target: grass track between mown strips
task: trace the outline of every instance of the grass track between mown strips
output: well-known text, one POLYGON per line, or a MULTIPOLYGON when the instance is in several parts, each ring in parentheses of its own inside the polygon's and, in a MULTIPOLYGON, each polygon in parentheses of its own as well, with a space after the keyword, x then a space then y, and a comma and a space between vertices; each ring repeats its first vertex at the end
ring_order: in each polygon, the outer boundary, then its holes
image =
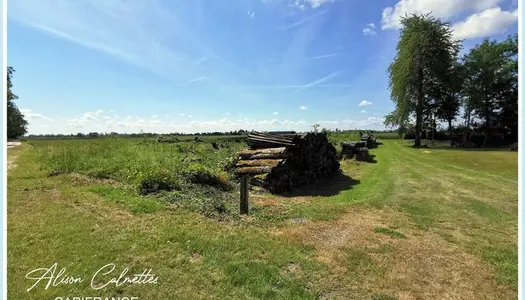
POLYGON ((60 295, 132 295, 147 299, 210 299, 315 299, 319 293, 322 297, 395 299, 406 297, 464 297, 511 299, 517 296, 517 154, 513 152, 412 149, 406 141, 388 140, 377 149, 371 151, 378 163, 372 164, 342 161, 342 169, 350 178, 327 182, 282 196, 252 196, 252 216, 235 223, 219 222, 151 198, 121 192, 104 181, 69 175, 50 177, 40 168, 38 152, 25 142, 18 151, 16 166, 8 177, 8 286, 10 299, 52 299, 60 295), (67 268, 68 273, 88 278, 100 267, 109 263, 138 272, 150 267, 160 278, 157 286, 129 286, 92 291, 87 284, 53 287, 45 290, 40 286, 28 293, 29 281, 23 277, 30 270, 56 263, 67 268), (303 218, 307 223, 290 224, 289 219, 303 218), (400 276, 397 270, 403 269, 406 275, 400 276))

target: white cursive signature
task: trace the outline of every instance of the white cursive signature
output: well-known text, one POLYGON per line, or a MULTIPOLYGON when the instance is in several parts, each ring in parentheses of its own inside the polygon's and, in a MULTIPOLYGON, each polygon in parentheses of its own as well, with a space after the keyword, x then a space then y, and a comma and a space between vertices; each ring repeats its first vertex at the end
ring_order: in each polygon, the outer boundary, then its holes
POLYGON ((40 282, 47 279, 48 281, 44 289, 48 289, 51 285, 55 287, 61 284, 70 284, 82 282, 83 280, 82 278, 78 277, 67 276, 65 273, 66 269, 62 268, 55 276, 55 274, 58 264, 56 263, 49 268, 41 268, 33 270, 26 274, 27 279, 37 280, 27 291, 28 292, 36 286, 40 282), (30 277, 35 274, 43 273, 37 277, 30 277))
MULTIPOLYGON (((95 272, 91 279, 90 287, 93 289, 98 290, 113 284, 117 287, 126 284, 158 284, 158 278, 153 274, 151 269, 145 269, 142 273, 126 276, 130 270, 126 267, 118 276, 114 276, 114 272, 116 268, 115 264, 111 263, 104 266, 95 272)), ((44 289, 47 289, 51 286, 55 287, 64 284, 75 284, 83 282, 83 278, 79 277, 69 276, 66 272, 66 268, 61 268, 57 274, 58 264, 54 263, 50 268, 40 268, 33 270, 26 274, 26 278, 36 282, 26 291, 28 292, 41 282, 47 282, 44 289)))
POLYGON ((91 282, 91 287, 96 290, 104 288, 108 285, 113 284, 118 287, 124 284, 157 284, 158 277, 151 273, 152 269, 146 269, 140 274, 135 274, 130 277, 125 277, 129 270, 125 268, 118 277, 112 277, 105 283, 97 287, 93 284, 100 272, 103 275, 107 275, 113 272, 116 268, 115 264, 107 264, 98 270, 93 276, 91 282), (107 272, 102 273, 104 269, 107 272))

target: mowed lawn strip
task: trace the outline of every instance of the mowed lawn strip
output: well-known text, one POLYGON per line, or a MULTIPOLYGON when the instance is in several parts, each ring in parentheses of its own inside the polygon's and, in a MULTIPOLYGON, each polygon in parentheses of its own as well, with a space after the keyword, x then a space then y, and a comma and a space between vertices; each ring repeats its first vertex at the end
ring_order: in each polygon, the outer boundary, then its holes
POLYGON ((17 166, 8 178, 8 216, 9 294, 16 298, 38 299, 72 290, 81 294, 92 292, 86 285, 51 288, 47 290, 36 288, 27 295, 28 281, 24 277, 29 270, 56 262, 67 267, 69 272, 89 277, 98 267, 111 262, 140 272, 145 268, 152 268, 162 282, 155 286, 131 286, 104 289, 104 295, 136 295, 148 298, 185 298, 250 299, 366 298, 389 299, 427 297, 514 299, 517 292, 517 153, 502 151, 480 151, 412 149, 406 141, 386 139, 379 148, 371 151, 378 163, 341 162, 345 176, 281 196, 252 195, 252 216, 233 223, 215 221, 148 197, 140 197, 118 192, 118 185, 72 175, 51 177, 39 170, 38 158, 28 145, 23 145, 25 151, 17 159, 17 166))

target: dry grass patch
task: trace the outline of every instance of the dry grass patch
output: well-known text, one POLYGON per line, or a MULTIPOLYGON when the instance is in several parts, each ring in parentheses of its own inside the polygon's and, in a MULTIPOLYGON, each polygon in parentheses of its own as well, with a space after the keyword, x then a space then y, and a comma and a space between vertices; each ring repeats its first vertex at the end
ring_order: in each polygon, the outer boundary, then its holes
POLYGON ((400 299, 513 299, 513 292, 497 285, 491 268, 472 255, 466 253, 456 245, 446 241, 436 234, 427 231, 423 232, 415 230, 404 230, 409 235, 418 237, 392 241, 393 252, 375 256, 383 265, 388 266, 384 278, 390 284, 382 286, 382 289, 395 291, 399 286, 403 287, 403 292, 400 299))
MULTIPOLYGON (((276 229, 274 233, 286 239, 313 246, 317 251, 317 259, 330 265, 330 275, 319 279, 320 284, 325 287, 324 297, 340 297, 345 299, 356 295, 383 296, 393 295, 399 299, 513 299, 514 292, 498 285, 494 279, 493 270, 476 257, 463 251, 458 245, 448 242, 435 232, 410 229, 410 223, 405 216, 392 210, 387 209, 375 212, 355 208, 334 222, 313 222, 303 225, 297 225, 276 229), (384 234, 384 231, 390 233, 394 232, 398 234, 384 234)), ((455 238, 464 238, 458 234, 455 238)))
POLYGON ((304 225, 294 225, 275 229, 274 233, 284 238, 314 246, 318 251, 320 260, 327 262, 332 262, 336 253, 343 247, 370 246, 375 244, 374 228, 380 226, 384 226, 378 215, 356 209, 352 210, 337 220, 331 222, 327 221, 311 222, 304 225))

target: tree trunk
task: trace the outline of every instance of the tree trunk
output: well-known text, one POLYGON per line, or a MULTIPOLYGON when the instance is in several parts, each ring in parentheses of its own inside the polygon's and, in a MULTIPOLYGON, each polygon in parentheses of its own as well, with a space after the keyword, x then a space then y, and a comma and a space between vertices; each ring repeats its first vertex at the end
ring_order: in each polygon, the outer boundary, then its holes
POLYGON ((490 110, 486 92, 485 91, 484 100, 486 101, 484 101, 485 125, 485 136, 483 141, 482 148, 485 148, 487 144, 489 137, 491 133, 490 120, 490 110))
POLYGON ((467 106, 466 109, 465 113, 465 117, 466 121, 464 125, 465 125, 463 136, 462 146, 465 148, 466 148, 466 144, 468 135, 470 129, 471 111, 470 107, 467 106))
POLYGON ((423 109, 423 71, 421 67, 420 67, 418 72, 419 74, 419 83, 417 99, 416 116, 415 137, 415 141, 414 146, 417 147, 421 146, 421 131, 422 127, 423 109))
POLYGON ((432 121, 432 134, 431 138, 432 142, 432 145, 434 145, 434 140, 436 132, 436 114, 433 114, 432 121))
POLYGON ((452 119, 449 118, 448 121, 448 132, 450 141, 450 145, 451 147, 453 146, 452 131, 452 119))
POLYGON ((486 128, 485 129, 485 136, 483 141, 482 148, 485 148, 487 145, 489 139, 491 135, 490 117, 490 113, 488 112, 486 112, 487 115, 485 123, 486 128))

